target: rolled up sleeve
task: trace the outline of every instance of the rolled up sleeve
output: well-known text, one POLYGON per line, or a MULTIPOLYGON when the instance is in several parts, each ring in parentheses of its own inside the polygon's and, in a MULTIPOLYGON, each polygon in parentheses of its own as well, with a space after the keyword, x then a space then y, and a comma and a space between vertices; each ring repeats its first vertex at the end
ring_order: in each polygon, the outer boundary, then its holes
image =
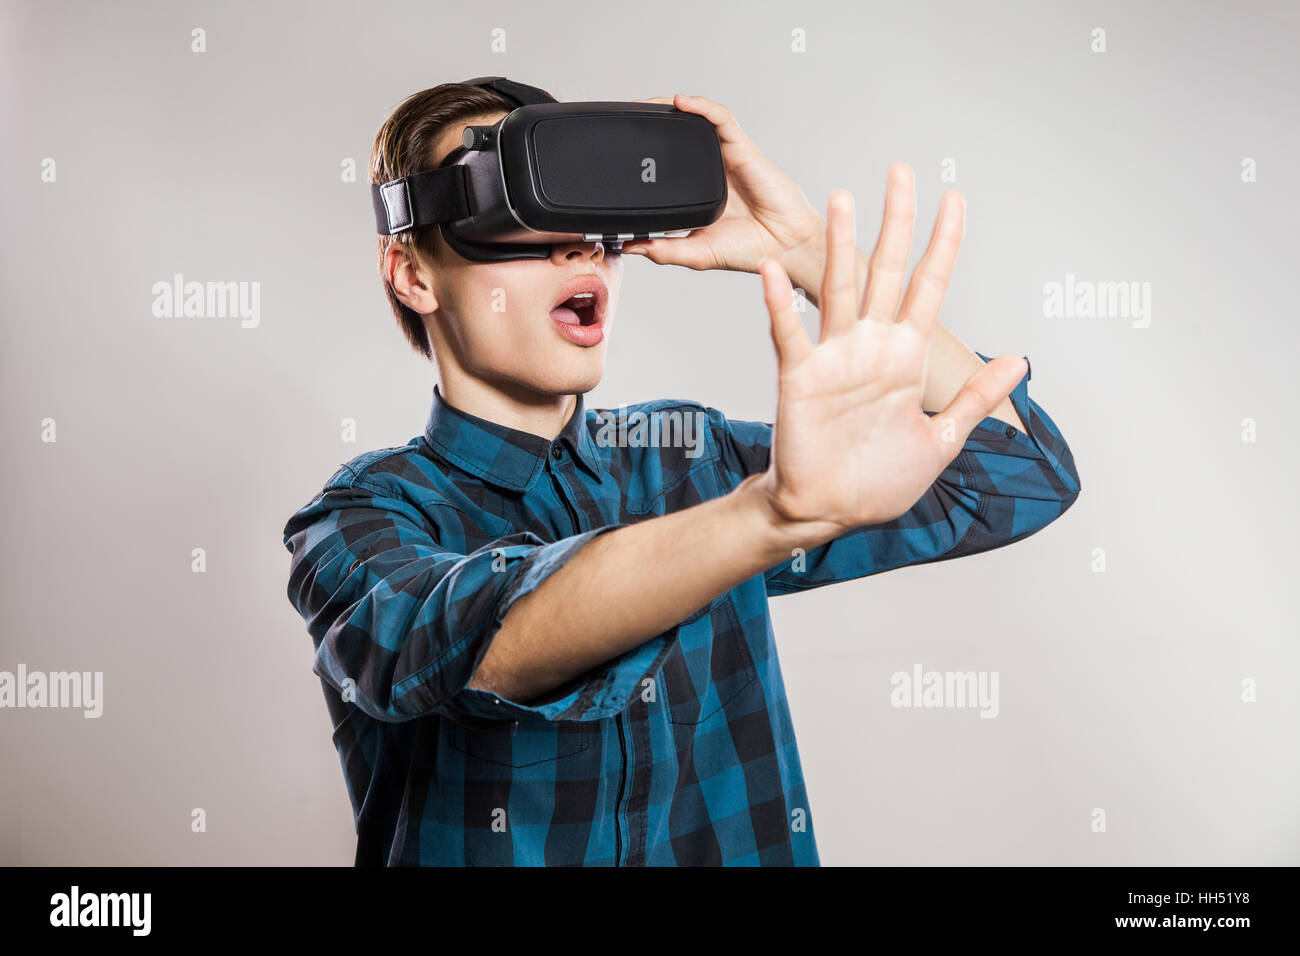
POLYGON ((590 540, 622 525, 610 524, 550 543, 527 531, 500 537, 467 554, 441 545, 441 539, 464 537, 454 532, 446 535, 415 505, 380 485, 361 479, 328 487, 287 522, 283 540, 291 555, 288 597, 305 622, 316 646, 314 672, 367 714, 393 723, 436 714, 455 720, 514 720, 528 713, 549 720, 598 720, 625 709, 645 678, 656 672, 666 653, 671 631, 573 679, 541 700, 525 704, 467 686, 511 606, 561 568, 590 540))

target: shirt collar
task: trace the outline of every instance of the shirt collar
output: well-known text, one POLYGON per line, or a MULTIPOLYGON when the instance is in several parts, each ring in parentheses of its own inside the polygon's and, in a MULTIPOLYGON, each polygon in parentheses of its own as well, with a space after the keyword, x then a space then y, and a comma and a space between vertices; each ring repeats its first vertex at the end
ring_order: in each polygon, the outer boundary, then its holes
POLYGON ((440 456, 485 481, 515 491, 523 491, 530 487, 544 467, 555 446, 563 446, 596 477, 600 476, 599 458, 586 421, 583 394, 577 394, 574 412, 554 442, 534 434, 515 429, 472 415, 448 404, 435 384, 431 409, 425 430, 426 441, 440 456))

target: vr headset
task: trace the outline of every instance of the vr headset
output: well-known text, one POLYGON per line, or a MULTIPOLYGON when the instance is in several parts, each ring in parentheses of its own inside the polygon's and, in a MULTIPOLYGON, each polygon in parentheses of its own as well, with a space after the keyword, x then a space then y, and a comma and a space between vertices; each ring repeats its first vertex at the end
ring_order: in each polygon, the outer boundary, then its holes
POLYGON ((378 232, 383 236, 436 223, 448 245, 465 259, 481 262, 550 257, 552 244, 601 241, 621 250, 622 241, 680 236, 718 220, 726 204, 727 186, 720 145, 711 121, 664 104, 624 102, 560 103, 544 91, 500 77, 479 77, 464 82, 497 92, 514 107, 510 113, 494 125, 464 127, 461 147, 452 150, 437 168, 370 187, 378 232))

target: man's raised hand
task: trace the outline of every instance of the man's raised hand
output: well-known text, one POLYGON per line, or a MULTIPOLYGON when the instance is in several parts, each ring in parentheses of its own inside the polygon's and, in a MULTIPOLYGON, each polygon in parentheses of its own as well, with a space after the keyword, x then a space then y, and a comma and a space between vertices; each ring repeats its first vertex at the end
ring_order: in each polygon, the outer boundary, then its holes
POLYGON ((808 538, 824 541, 852 528, 884 522, 902 515, 919 499, 961 449, 969 433, 1007 397, 1027 371, 1021 356, 1003 355, 977 370, 947 407, 932 418, 921 410, 927 352, 963 234, 961 197, 952 191, 945 196, 929 247, 904 291, 902 287, 913 214, 911 206, 889 199, 865 294, 859 298, 855 270, 854 208, 851 195, 839 189, 828 202, 826 261, 820 296, 821 323, 819 341, 812 344, 793 305, 793 289, 785 269, 770 258, 760 268, 778 363, 778 402, 770 467, 760 480, 774 518, 787 525, 805 527, 808 538))

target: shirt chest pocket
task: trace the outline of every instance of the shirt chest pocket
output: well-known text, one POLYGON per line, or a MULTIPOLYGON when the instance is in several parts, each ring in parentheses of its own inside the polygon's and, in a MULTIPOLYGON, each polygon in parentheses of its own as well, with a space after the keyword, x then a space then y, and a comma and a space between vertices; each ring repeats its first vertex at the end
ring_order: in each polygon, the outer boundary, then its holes
POLYGON ((678 460, 659 455, 648 456, 635 467, 629 469, 624 479, 622 508, 632 518, 659 516, 682 510, 723 494, 728 490, 718 483, 716 466, 717 454, 710 446, 696 458, 686 458, 679 448, 671 450, 678 460))
POLYGON ((680 624, 677 644, 665 661, 661 673, 662 692, 667 702, 670 723, 696 725, 706 721, 723 711, 746 691, 758 678, 749 647, 728 592, 722 596, 702 614, 680 624))
POLYGON ((472 727, 456 722, 449 722, 449 746, 475 760, 504 767, 519 768, 549 765, 589 750, 593 743, 593 732, 589 723, 546 720, 540 717, 507 721, 484 721, 472 727))

